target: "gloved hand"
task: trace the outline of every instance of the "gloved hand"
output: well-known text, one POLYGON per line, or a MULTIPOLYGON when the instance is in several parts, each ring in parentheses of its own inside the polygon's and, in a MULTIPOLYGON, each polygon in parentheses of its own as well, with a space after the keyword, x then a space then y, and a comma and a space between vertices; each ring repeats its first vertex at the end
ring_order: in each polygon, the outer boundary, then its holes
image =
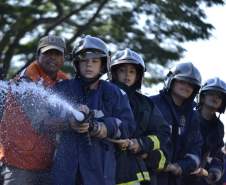
MULTIPOLYGON (((67 116, 69 117, 68 119, 70 127, 74 130, 79 133, 84 133, 88 132, 89 128, 89 124, 90 125, 88 122, 80 123, 77 121, 73 115, 72 113, 71 115, 67 116)), ((80 105, 78 109, 80 111, 87 115, 88 115, 90 111, 88 107, 85 105, 80 105)))
POLYGON ((168 164, 165 170, 166 172, 170 172, 175 175, 178 176, 180 176, 182 173, 182 168, 176 163, 172 163, 174 164, 168 164))
POLYGON ((107 128, 104 123, 100 122, 95 122, 93 125, 93 127, 90 131, 90 136, 95 137, 102 139, 107 137, 107 128))
POLYGON ((141 148, 137 139, 133 138, 135 139, 131 139, 130 142, 128 146, 128 148, 131 152, 136 154, 137 153, 141 151, 141 148))

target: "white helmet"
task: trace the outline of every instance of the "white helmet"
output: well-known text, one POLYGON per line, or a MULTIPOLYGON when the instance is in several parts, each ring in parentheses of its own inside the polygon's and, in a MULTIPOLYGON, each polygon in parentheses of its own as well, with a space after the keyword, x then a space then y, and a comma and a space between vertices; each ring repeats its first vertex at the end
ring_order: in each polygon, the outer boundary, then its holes
POLYGON ((165 88, 168 90, 170 90, 172 87, 173 82, 175 79, 185 81, 193 85, 194 85, 195 88, 193 93, 193 97, 197 94, 201 86, 201 75, 198 69, 190 62, 186 62, 184 63, 180 63, 176 65, 176 66, 171 69, 167 75, 166 79, 165 88))
POLYGON ((222 105, 219 109, 218 112, 220 113, 224 113, 226 105, 226 83, 217 77, 213 78, 212 78, 208 80, 207 80, 201 88, 200 91, 199 102, 200 104, 200 98, 206 93, 204 92, 211 91, 216 91, 222 93, 223 97, 223 101, 222 105))
POLYGON ((102 63, 103 65, 101 73, 102 73, 101 75, 107 72, 108 67, 107 69, 108 64, 110 61, 110 53, 105 43, 105 42, 100 39, 99 38, 88 35, 84 35, 80 40, 76 42, 74 47, 72 51, 72 60, 75 68, 78 73, 79 73, 78 66, 78 61, 82 59, 95 58, 101 58, 102 63))
POLYGON ((115 71, 117 68, 118 67, 123 64, 132 64, 136 66, 136 68, 140 75, 138 80, 137 81, 135 85, 136 89, 140 89, 141 87, 142 81, 144 74, 145 70, 145 64, 142 58, 139 54, 132 50, 128 48, 125 49, 120 51, 118 51, 113 55, 112 60, 110 64, 110 75, 109 73, 110 78, 112 81, 116 81, 117 79, 115 71))

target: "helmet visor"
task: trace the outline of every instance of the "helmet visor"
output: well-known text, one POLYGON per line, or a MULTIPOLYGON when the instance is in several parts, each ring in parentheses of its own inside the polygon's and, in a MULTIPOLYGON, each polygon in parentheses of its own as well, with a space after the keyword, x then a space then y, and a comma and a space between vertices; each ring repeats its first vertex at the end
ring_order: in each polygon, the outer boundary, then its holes
POLYGON ((104 53, 96 51, 83 51, 85 52, 78 53, 75 58, 79 60, 86 60, 90 59, 99 58, 106 57, 106 55, 104 53))

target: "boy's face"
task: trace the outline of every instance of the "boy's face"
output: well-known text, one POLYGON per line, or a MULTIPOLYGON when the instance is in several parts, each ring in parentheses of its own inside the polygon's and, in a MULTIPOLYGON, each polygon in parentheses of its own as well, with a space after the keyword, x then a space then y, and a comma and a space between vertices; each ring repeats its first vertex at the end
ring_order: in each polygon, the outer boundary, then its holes
POLYGON ((38 63, 44 71, 48 74, 54 74, 58 72, 63 65, 64 63, 64 54, 61 52, 57 50, 53 49, 49 50, 48 50, 45 52, 40 54, 38 58, 38 63))
POLYGON ((100 75, 101 70, 101 66, 102 62, 100 58, 89 58, 91 59, 87 59, 81 60, 79 62, 79 70, 81 75, 86 78, 93 78, 97 76, 99 73, 100 75))
POLYGON ((117 68, 116 72, 117 78, 117 80, 120 82, 128 86, 131 86, 135 84, 137 76, 137 74, 135 66, 131 64, 122 64, 117 68))
POLYGON ((204 106, 208 106, 209 107, 217 110, 221 107, 223 100, 223 94, 219 92, 215 91, 213 91, 209 90, 211 91, 206 91, 203 97, 202 102, 204 106))
POLYGON ((173 94, 181 98, 181 99, 185 99, 189 98, 192 94, 194 90, 194 86, 191 84, 185 81, 175 79, 173 84, 172 91, 173 94))

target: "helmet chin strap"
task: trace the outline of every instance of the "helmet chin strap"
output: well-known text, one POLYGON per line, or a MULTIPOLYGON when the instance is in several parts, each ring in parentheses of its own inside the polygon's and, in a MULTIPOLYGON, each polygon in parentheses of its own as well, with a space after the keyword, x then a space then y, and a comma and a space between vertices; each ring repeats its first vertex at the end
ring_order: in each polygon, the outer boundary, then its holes
POLYGON ((99 80, 99 78, 103 75, 100 73, 95 76, 96 77, 91 78, 87 78, 81 75, 80 74, 80 78, 85 86, 88 87, 92 84, 99 80))

